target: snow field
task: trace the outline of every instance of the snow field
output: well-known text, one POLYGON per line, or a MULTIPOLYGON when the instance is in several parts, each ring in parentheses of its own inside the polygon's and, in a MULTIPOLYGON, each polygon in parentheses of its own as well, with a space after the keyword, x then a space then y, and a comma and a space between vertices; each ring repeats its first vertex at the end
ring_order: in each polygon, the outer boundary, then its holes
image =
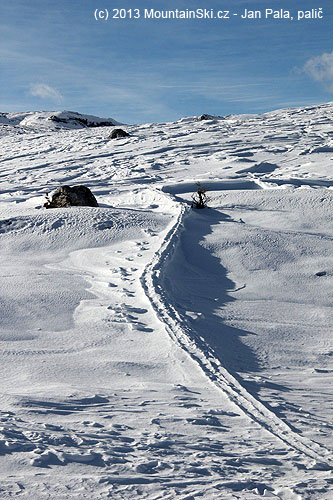
POLYGON ((109 127, 75 130, 51 129, 44 113, 20 117, 8 116, 0 131, 2 144, 0 208, 1 274, 1 427, 0 432, 1 498, 165 498, 248 499, 264 497, 298 500, 331 499, 331 399, 332 347, 330 338, 332 274, 331 246, 332 192, 332 104, 297 110, 283 110, 263 115, 233 116, 200 122, 190 117, 174 123, 130 126, 131 137, 108 142, 109 127), (42 210, 44 194, 65 183, 88 185, 97 198, 101 207, 42 210), (209 209, 196 213, 188 208, 196 179, 210 189, 209 209))

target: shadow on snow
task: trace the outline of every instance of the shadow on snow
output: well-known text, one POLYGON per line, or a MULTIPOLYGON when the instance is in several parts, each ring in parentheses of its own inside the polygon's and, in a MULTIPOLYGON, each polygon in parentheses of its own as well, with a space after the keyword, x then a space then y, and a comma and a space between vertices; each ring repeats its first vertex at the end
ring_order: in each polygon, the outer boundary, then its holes
MULTIPOLYGON (((167 263, 163 273, 164 284, 163 288, 167 291, 170 301, 182 318, 190 327, 194 335, 203 338, 205 343, 214 350, 215 355, 226 369, 235 376, 235 372, 259 371, 260 367, 251 349, 243 343, 240 338, 249 335, 255 335, 255 333, 230 326, 224 323, 222 311, 226 304, 237 299, 227 293, 236 289, 235 283, 228 278, 226 269, 221 265, 220 259, 212 255, 212 250, 204 247, 202 243, 207 235, 212 233, 212 227, 222 222, 236 222, 227 215, 210 208, 200 211, 194 211, 185 219, 183 232, 172 257, 167 263)), ((254 393, 258 389, 253 387, 254 393)))

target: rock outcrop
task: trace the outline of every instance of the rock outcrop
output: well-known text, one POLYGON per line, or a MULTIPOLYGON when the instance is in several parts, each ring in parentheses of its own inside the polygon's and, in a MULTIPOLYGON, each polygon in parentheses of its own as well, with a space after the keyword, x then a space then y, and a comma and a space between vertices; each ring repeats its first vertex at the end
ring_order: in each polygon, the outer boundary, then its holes
POLYGON ((215 116, 207 114, 202 114, 202 115, 198 117, 199 122, 200 121, 209 120, 216 118, 215 116))
POLYGON ((118 128, 116 129, 114 129, 109 136, 110 139, 120 138, 124 137, 128 137, 130 135, 127 132, 122 129, 118 128))
POLYGON ((58 112, 51 115, 46 120, 53 122, 58 125, 61 125, 67 128, 86 128, 95 127, 112 126, 119 125, 119 123, 112 119, 106 119, 98 117, 91 115, 84 115, 80 113, 68 111, 64 111, 62 112, 58 112))
POLYGON ((90 189, 85 186, 81 185, 72 186, 72 187, 64 185, 57 188, 50 200, 47 195, 47 201, 44 205, 45 208, 60 208, 74 206, 81 206, 98 207, 97 201, 95 197, 90 190, 90 189))

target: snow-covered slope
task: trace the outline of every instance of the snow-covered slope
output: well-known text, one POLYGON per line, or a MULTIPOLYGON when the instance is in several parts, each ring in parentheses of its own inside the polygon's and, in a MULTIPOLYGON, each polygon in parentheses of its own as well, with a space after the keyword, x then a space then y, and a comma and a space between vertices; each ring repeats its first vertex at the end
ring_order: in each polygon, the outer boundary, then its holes
POLYGON ((107 140, 112 127, 96 125, 106 120, 70 113, 56 114, 65 123, 48 119, 56 113, 7 113, 0 116, 0 231, 1 259, 0 332, 1 428, 0 432, 1 498, 150 498, 252 499, 266 497, 287 500, 332 498, 332 432, 331 383, 333 346, 331 341, 332 267, 333 103, 309 108, 281 110, 264 114, 182 119, 173 123, 126 126, 131 137, 107 140), (44 194, 63 184, 88 186, 97 198, 100 208, 43 209, 44 194), (209 207, 199 212, 189 207, 197 182, 209 190, 209 207), (83 116, 87 124, 76 121, 83 116))
POLYGON ((87 115, 70 111, 44 112, 39 112, 6 113, 0 113, 0 126, 2 125, 13 126, 17 128, 35 130, 66 128, 64 129, 78 129, 88 127, 94 127, 118 125, 120 123, 111 118, 102 118, 91 115, 87 115))

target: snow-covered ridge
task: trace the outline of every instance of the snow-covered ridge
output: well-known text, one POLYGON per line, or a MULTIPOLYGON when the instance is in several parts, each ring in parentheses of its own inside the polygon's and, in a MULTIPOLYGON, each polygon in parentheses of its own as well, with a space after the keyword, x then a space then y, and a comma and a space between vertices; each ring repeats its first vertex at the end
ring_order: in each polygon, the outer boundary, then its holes
MULTIPOLYGON (((120 125, 124 124, 110 117, 106 118, 66 110, 62 111, 36 111, 14 112, 0 112, 0 127, 3 125, 26 128, 37 131, 39 130, 78 129, 120 125)), ((277 120, 281 122, 295 121, 299 122, 303 121, 304 126, 314 120, 317 122, 318 114, 321 118, 319 123, 332 123, 333 119, 333 102, 323 104, 312 106, 293 108, 286 108, 260 114, 243 114, 215 115, 206 114, 181 118, 176 123, 186 124, 196 122, 210 124, 219 122, 225 125, 233 125, 248 121, 250 122, 257 121, 268 124, 277 120)), ((143 123, 142 128, 148 127, 143 123)))
POLYGON ((10 113, 0 113, 0 125, 8 125, 26 127, 33 129, 43 129, 47 128, 52 129, 57 129, 61 128, 70 129, 77 129, 81 128, 120 125, 121 124, 112 118, 103 118, 91 115, 83 114, 71 111, 58 111, 54 112, 44 111, 32 111, 34 112, 10 113))
POLYGON ((327 103, 316 105, 292 108, 283 108, 263 113, 255 113, 219 115, 204 114, 196 116, 192 116, 181 118, 178 122, 205 121, 217 121, 222 120, 234 122, 260 119, 261 120, 267 120, 279 118, 296 119, 294 118, 306 119, 307 116, 315 115, 319 113, 325 118, 333 118, 333 101, 327 103))

